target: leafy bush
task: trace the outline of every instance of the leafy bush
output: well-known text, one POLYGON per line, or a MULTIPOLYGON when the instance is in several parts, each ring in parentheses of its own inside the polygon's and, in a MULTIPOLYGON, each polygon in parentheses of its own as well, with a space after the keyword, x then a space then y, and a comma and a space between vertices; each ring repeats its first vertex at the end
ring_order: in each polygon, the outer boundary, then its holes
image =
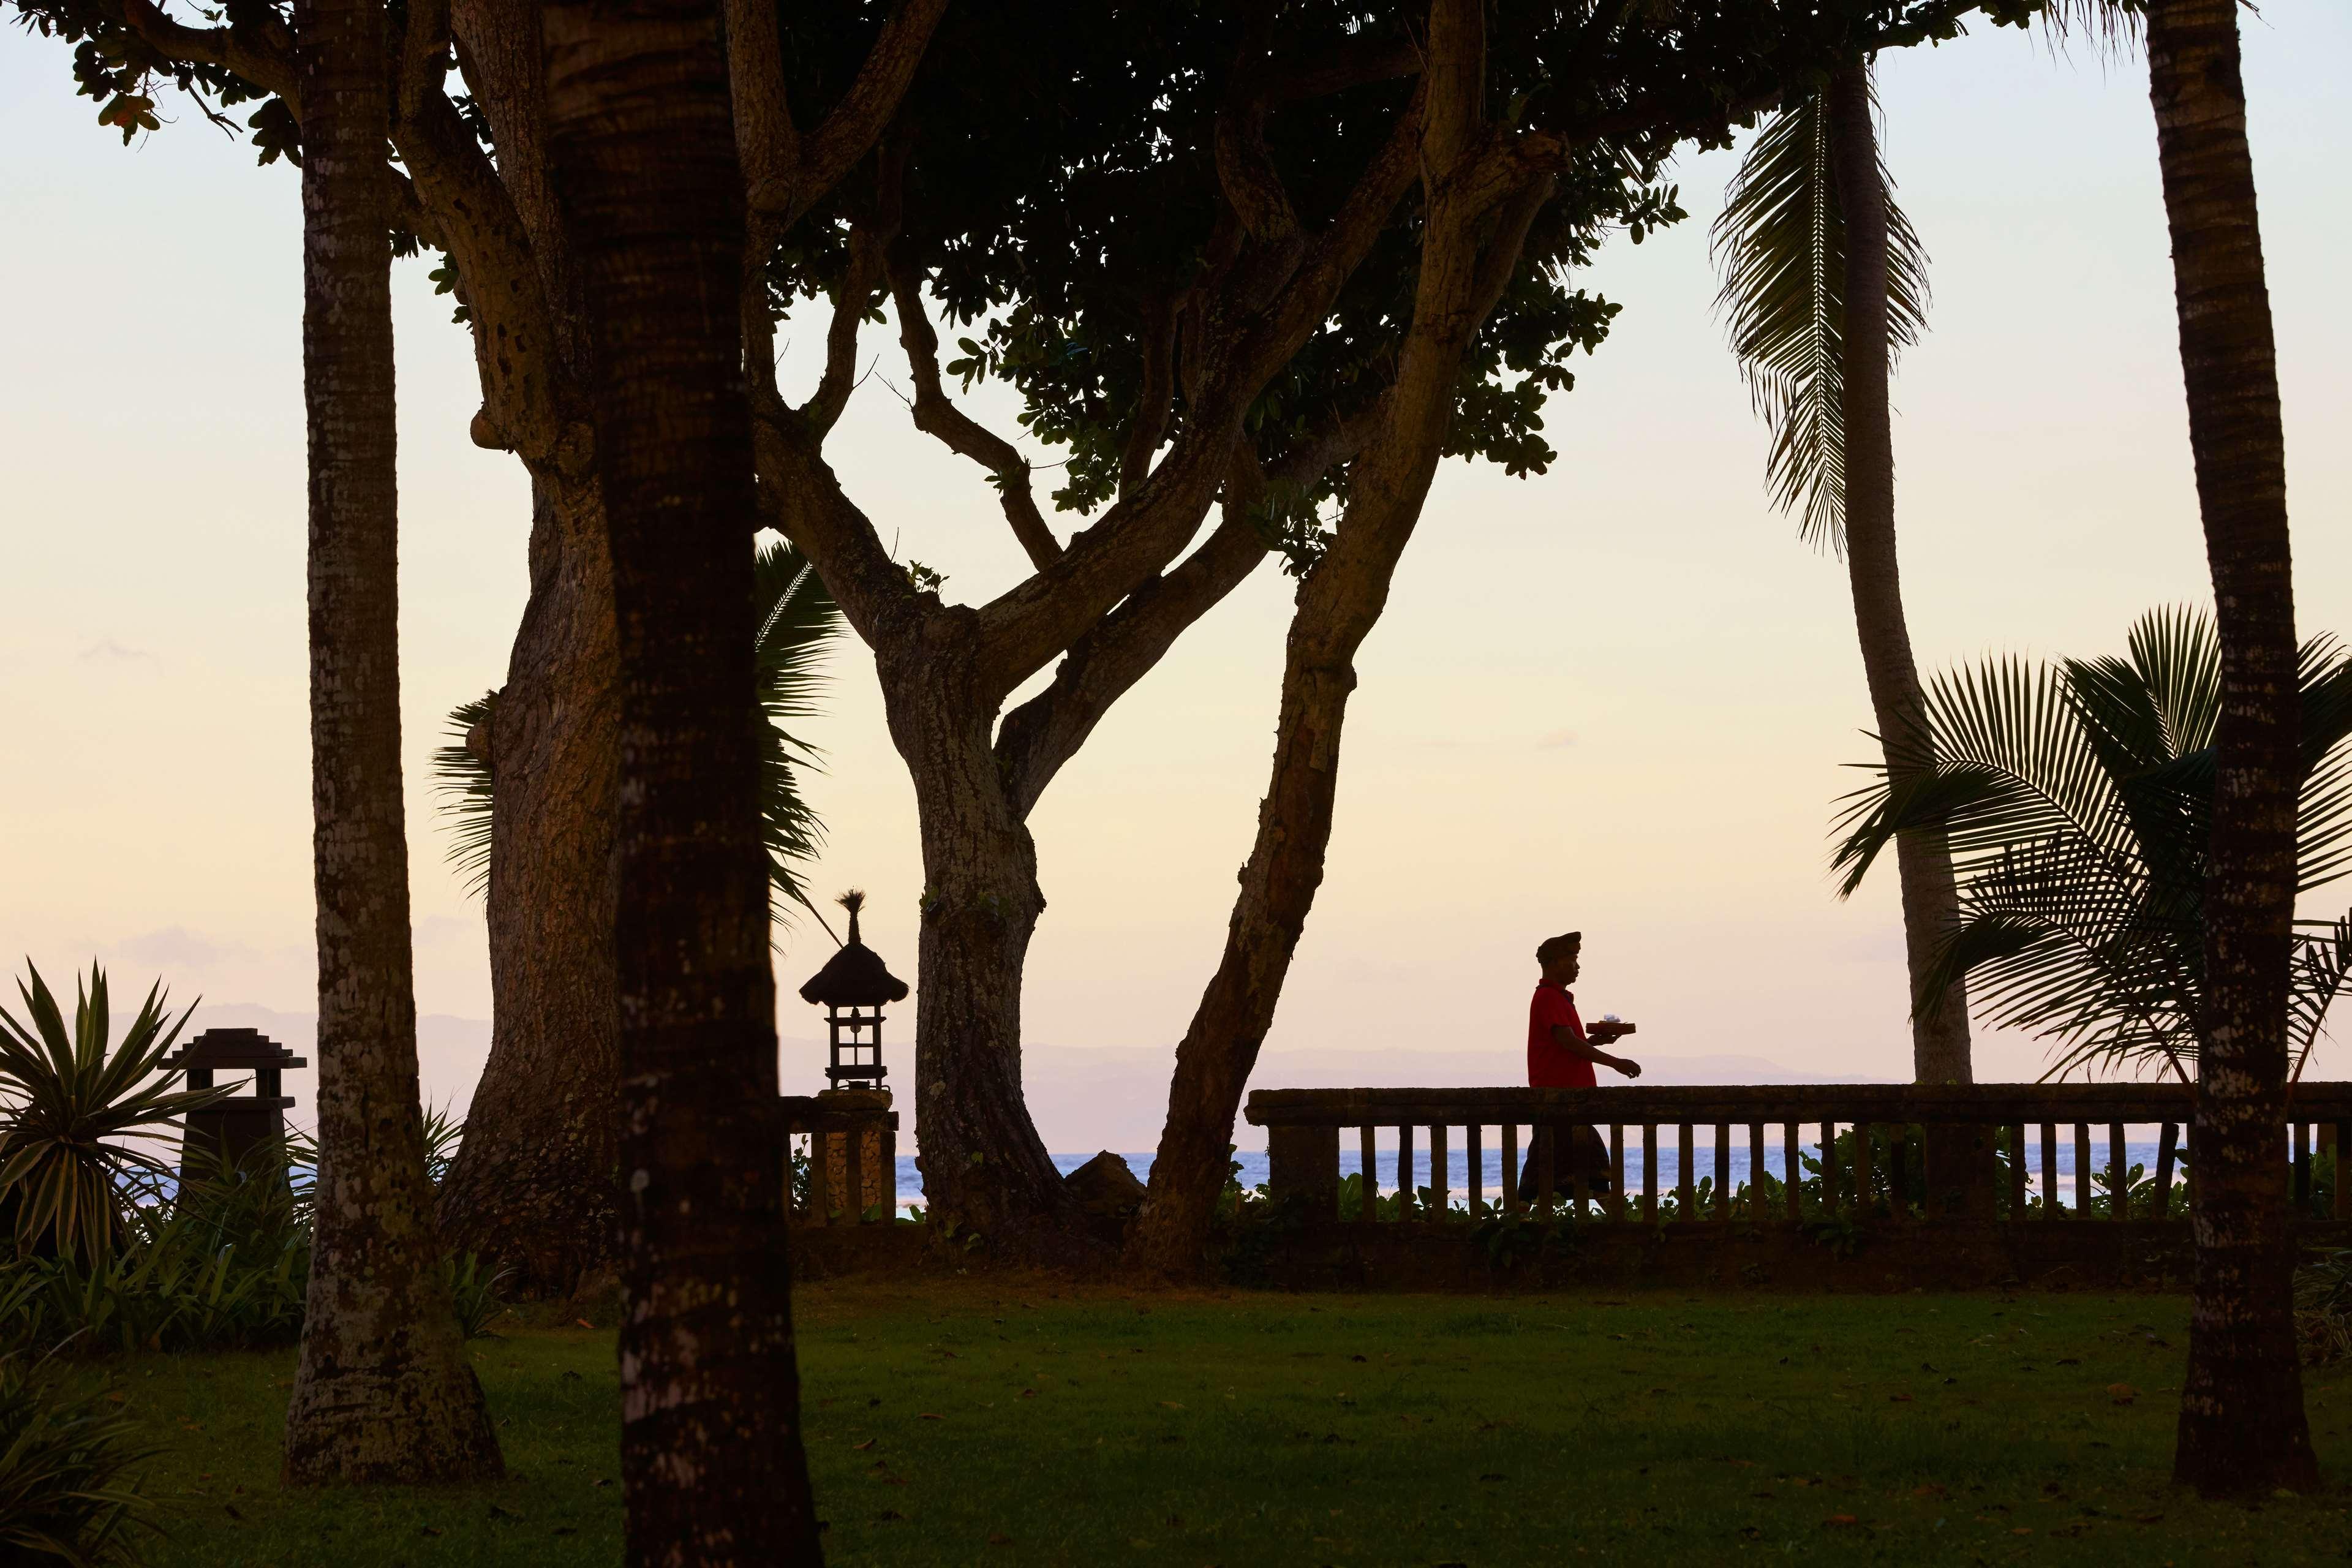
POLYGON ((150 1506, 131 1469, 156 1451, 138 1445, 131 1423, 104 1407, 98 1390, 75 1394, 47 1370, 14 1355, 0 1355, 0 1558, 13 1563, 51 1561, 78 1567, 129 1561, 134 1532, 152 1528, 150 1506))

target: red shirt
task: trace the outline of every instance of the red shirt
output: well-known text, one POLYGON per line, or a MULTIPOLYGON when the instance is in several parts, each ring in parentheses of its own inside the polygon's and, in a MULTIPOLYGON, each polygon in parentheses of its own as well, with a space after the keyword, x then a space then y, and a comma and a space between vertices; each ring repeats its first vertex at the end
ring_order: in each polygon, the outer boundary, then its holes
POLYGON ((1530 1005, 1528 1037, 1528 1084, 1539 1088, 1597 1087, 1593 1063, 1563 1051, 1552 1039, 1553 1026, 1565 1025, 1580 1043, 1587 1039, 1570 992, 1548 984, 1538 984, 1530 1005))

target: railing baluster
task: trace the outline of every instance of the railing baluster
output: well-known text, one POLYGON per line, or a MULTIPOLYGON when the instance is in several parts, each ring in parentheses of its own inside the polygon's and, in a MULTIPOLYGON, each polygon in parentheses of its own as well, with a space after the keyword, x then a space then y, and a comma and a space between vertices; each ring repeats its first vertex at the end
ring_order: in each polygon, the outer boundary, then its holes
POLYGON ((1465 1164, 1469 1209, 1473 1218, 1476 1216, 1483 1204, 1483 1124, 1473 1122, 1465 1126, 1465 1164))
POLYGON ((1888 1159, 1890 1217, 1899 1223, 1910 1217, 1907 1198, 1908 1184, 1908 1164, 1907 1127, 1900 1122, 1889 1126, 1888 1159))
POLYGON ((1411 1219, 1414 1211, 1413 1158, 1413 1129, 1410 1123, 1400 1124, 1397 1163, 1398 1212, 1400 1220, 1411 1219))
POLYGON ((2174 1179, 2179 1126, 2177 1122, 2167 1121, 2161 1126, 2159 1134, 2155 1199, 2157 1217, 2169 1219, 2171 1211, 2171 1194, 2174 1179))
POLYGON ((1555 1212, 1557 1205, 1557 1129, 1553 1123, 1537 1125, 1533 1131, 1538 1163, 1538 1196, 1541 1211, 1548 1218, 1555 1212))
POLYGON ((1622 1222, 1625 1217, 1625 1180, 1624 1128, 1622 1123, 1611 1123, 1609 1133, 1612 1190, 1607 1200, 1608 1216, 1613 1222, 1622 1222))
POLYGON ((2061 1217, 2063 1210, 2059 1199, 2059 1174, 2055 1123, 2046 1121, 2041 1124, 2041 1193, 2044 1219, 2054 1220, 2061 1217))
POLYGON ((1690 1121, 1678 1122, 1677 1219, 1684 1224, 1696 1219, 1696 1183, 1695 1127, 1690 1121))
POLYGON ((1520 1187, 1521 1180, 1518 1142, 1518 1125, 1515 1122, 1501 1123, 1502 1154, 1502 1179, 1506 1213, 1516 1216, 1524 1211, 1524 1202, 1520 1187))
POLYGON ((819 1226, 830 1225, 831 1200, 830 1195, 830 1138, 820 1123, 810 1138, 810 1191, 811 1196, 809 1223, 819 1226))
POLYGON ((1873 1124, 1857 1119, 1853 1127, 1855 1142, 1855 1203, 1857 1215, 1867 1216, 1874 1210, 1874 1192, 1873 1124))
POLYGON ((1748 1127, 1749 1146, 1748 1217, 1751 1223, 1761 1224, 1766 1217, 1764 1181, 1767 1173, 1765 1127, 1762 1122, 1750 1122, 1748 1127))
POLYGON ((2028 1154, 2024 1123, 2019 1122, 2008 1126, 2010 1219, 2021 1222, 2027 1215, 2028 1154))
POLYGON ((1359 1222, 1368 1226, 1377 1222, 1377 1196, 1378 1176, 1376 1155, 1376 1127, 1369 1121, 1360 1126, 1360 1200, 1359 1222))
POLYGON ((2311 1162, 2308 1124, 2298 1119, 2291 1122, 2293 1145, 2293 1202, 2298 1211, 2309 1205, 2311 1187, 2311 1162))
POLYGON ((2079 1121, 2074 1123, 2075 1187, 2075 1203, 2077 1217, 2088 1218, 2091 1213, 2094 1192, 2092 1176, 2091 1140, 2088 1125, 2079 1121))
POLYGON ((2116 1122, 2110 1124, 2109 1134, 2115 1214, 2112 1217, 2119 1221, 2127 1221, 2130 1216, 2129 1174, 2127 1147, 2125 1123, 2116 1122))
POLYGON ((1658 1124, 1652 1122, 1643 1126, 1643 1191, 1641 1201, 1641 1215, 1644 1225, 1654 1225, 1657 1217, 1658 1162, 1657 1155, 1658 1124))
POLYGON ((1718 1121, 1715 1130, 1714 1165, 1715 1185, 1714 1216, 1717 1221, 1727 1222, 1731 1215, 1730 1150, 1729 1125, 1718 1121))
POLYGON ((1791 1222, 1801 1221, 1801 1147, 1800 1124, 1791 1121, 1783 1124, 1783 1173, 1786 1216, 1791 1222))
POLYGON ((1441 1121, 1430 1124, 1430 1218, 1443 1221, 1446 1215, 1446 1194, 1454 1182, 1454 1173, 1446 1170, 1446 1126, 1441 1121))
POLYGON ((1836 1146, 1836 1122, 1832 1120, 1823 1120, 1821 1135, 1822 1197, 1821 1211, 1824 1217, 1836 1215, 1843 1207, 1836 1146))

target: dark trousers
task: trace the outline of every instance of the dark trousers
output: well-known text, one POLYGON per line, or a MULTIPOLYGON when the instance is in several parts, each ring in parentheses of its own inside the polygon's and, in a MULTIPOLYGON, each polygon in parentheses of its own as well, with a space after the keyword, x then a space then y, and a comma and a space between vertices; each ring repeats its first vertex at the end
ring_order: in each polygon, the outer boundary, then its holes
MULTIPOLYGON (((1614 1191, 1613 1173, 1607 1145, 1596 1129, 1581 1123, 1565 1123, 1551 1127, 1555 1149, 1554 1170, 1555 1195, 1564 1199, 1573 1196, 1575 1176, 1581 1170, 1590 1194, 1597 1195, 1614 1191)), ((1518 1194, 1523 1202, 1538 1202, 1541 1194, 1540 1146, 1536 1129, 1530 1129, 1528 1152, 1518 1181, 1518 1194)))

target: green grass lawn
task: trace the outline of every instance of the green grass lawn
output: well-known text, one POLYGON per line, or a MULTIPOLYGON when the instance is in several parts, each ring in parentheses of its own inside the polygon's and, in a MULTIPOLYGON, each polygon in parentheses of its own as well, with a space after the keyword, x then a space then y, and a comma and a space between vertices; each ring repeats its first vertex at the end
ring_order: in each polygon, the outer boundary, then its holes
MULTIPOLYGON (((810 1454, 834 1563, 1498 1564, 1786 1558, 1814 1562, 2234 1564, 2336 1561, 2352 1553, 2352 1373, 2323 1369, 2306 1382, 2323 1464, 2340 1483, 2317 1498, 2209 1507, 2167 1484, 2187 1313, 2179 1299, 2053 1295, 1691 1299, 1684 1297, 1129 1297, 1045 1282, 823 1286, 803 1293, 801 1340, 810 1454)), ((215 1565, 605 1564, 620 1560, 612 1335, 576 1329, 521 1332, 474 1347, 514 1476, 502 1486, 447 1493, 281 1493, 275 1474, 291 1353, 133 1359, 94 1367, 166 1448, 151 1479, 173 1511, 157 1563, 215 1565)))

